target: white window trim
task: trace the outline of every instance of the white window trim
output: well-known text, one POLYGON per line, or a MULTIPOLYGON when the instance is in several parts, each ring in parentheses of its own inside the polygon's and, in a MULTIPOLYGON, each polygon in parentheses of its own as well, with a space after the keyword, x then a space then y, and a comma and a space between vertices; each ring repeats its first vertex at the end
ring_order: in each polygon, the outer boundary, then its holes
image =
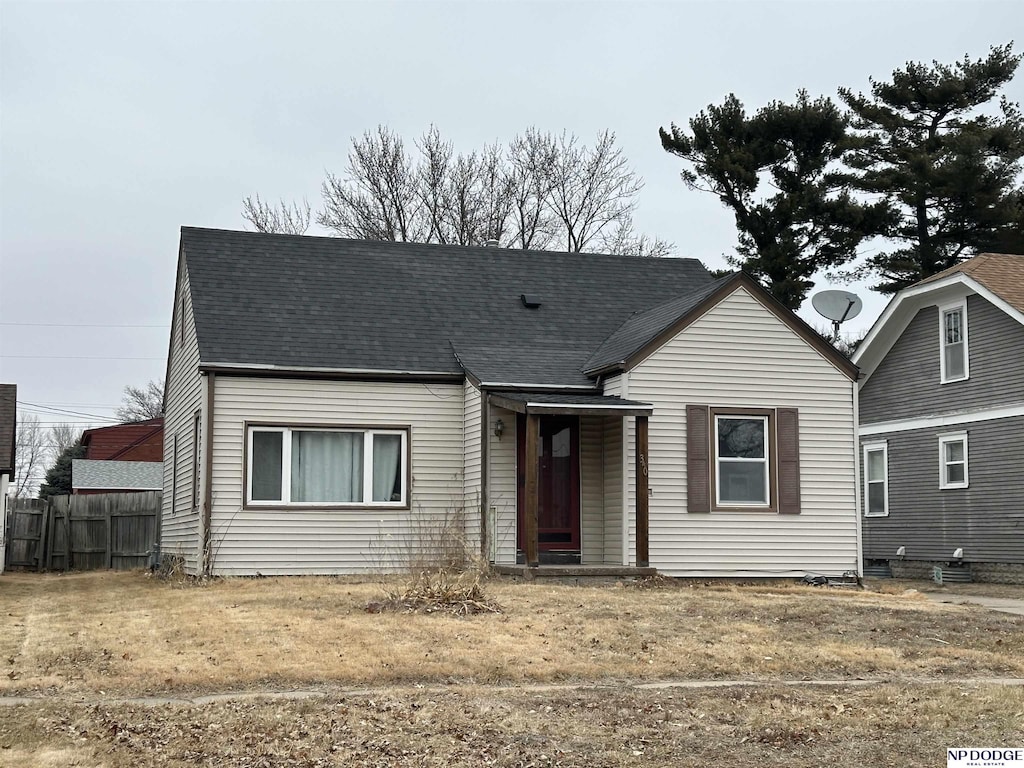
POLYGON ((768 508, 772 507, 771 484, 771 466, 770 462, 773 458, 772 449, 770 443, 771 433, 769 427, 769 415, 759 414, 724 413, 715 414, 712 437, 714 446, 715 466, 715 501, 717 507, 728 508, 748 507, 753 508, 768 508), (721 464, 722 458, 719 454, 719 447, 718 424, 721 419, 734 419, 759 420, 763 422, 763 441, 765 457, 758 459, 727 457, 723 460, 729 463, 760 463, 764 465, 764 474, 765 478, 764 489, 764 502, 753 502, 723 501, 720 496, 721 480, 721 464))
POLYGON ((246 434, 247 452, 247 476, 245 492, 246 505, 256 507, 347 507, 404 508, 408 506, 408 429, 380 429, 356 427, 309 427, 300 425, 280 426, 250 425, 246 434), (346 502, 337 501, 323 502, 291 502, 291 435, 293 431, 318 431, 338 433, 363 433, 363 500, 346 502), (282 433, 282 465, 281 500, 252 500, 253 458, 253 435, 258 432, 282 433), (401 499, 397 501, 373 501, 373 439, 374 435, 401 435, 400 464, 401 499))
POLYGON ((889 516, 889 494, 888 461, 887 440, 862 444, 863 483, 864 517, 885 517, 889 516), (882 481, 884 485, 883 506, 883 512, 870 513, 869 498, 870 483, 879 481, 871 481, 869 477, 869 470, 868 453, 882 450, 883 460, 883 476, 882 481))
POLYGON ((970 374, 969 367, 969 342, 967 301, 965 297, 959 301, 939 306, 939 336, 940 384, 952 383, 967 380, 970 374), (956 378, 948 378, 946 371, 945 313, 953 310, 960 310, 961 314, 962 339, 964 354, 964 375, 956 378))
POLYGON ((969 480, 968 433, 965 431, 954 433, 950 433, 939 435, 939 489, 944 490, 969 488, 969 480), (950 463, 955 464, 960 462, 946 462, 945 447, 948 443, 962 442, 964 454, 963 464, 964 468, 964 480, 960 482, 947 483, 947 467, 950 463))

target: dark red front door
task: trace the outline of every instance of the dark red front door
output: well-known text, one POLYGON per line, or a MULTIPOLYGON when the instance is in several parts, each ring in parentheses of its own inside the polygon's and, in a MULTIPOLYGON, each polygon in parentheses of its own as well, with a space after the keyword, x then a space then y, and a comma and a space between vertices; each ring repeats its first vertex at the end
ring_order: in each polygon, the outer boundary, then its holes
MULTIPOLYGON (((579 422, 576 416, 539 416, 538 472, 538 545, 540 551, 570 550, 580 550, 579 489, 579 422)), ((519 531, 518 545, 521 552, 524 548, 522 537, 525 508, 525 446, 526 418, 520 413, 517 426, 517 455, 519 531)))

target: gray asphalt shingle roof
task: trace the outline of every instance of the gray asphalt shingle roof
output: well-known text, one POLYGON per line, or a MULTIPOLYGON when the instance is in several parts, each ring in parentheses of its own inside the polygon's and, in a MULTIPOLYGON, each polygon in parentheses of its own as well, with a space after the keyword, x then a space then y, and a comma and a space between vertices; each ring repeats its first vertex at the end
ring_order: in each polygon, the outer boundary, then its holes
POLYGON ((163 462, 148 462, 72 459, 72 485, 73 489, 152 490, 161 490, 163 483, 163 462))
POLYGON ((634 315, 628 319, 606 339, 583 366, 583 371, 597 371, 623 361, 704 301, 723 285, 734 278, 732 274, 711 282, 687 295, 674 298, 660 305, 634 315))
POLYGON ((462 374, 460 363, 482 381, 561 385, 591 383, 581 371, 595 350, 632 316, 704 287, 713 280, 700 263, 692 259, 659 259, 492 248, 383 242, 187 228, 180 235, 189 277, 201 362, 215 364, 462 374), (528 310, 519 299, 522 293, 539 296, 541 307, 528 310))

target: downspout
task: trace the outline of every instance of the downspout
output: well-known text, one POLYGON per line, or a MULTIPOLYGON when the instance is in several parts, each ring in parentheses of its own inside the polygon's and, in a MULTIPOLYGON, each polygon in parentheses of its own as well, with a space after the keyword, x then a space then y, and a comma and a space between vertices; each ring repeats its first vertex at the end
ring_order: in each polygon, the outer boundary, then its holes
POLYGON ((490 406, 487 394, 481 389, 480 393, 481 403, 481 435, 480 458, 481 463, 480 494, 480 506, 481 556, 484 562, 489 562, 491 549, 489 540, 490 536, 488 490, 489 466, 490 406))
POLYGON ((212 516, 212 474, 213 462, 212 458, 215 391, 216 373, 207 372, 206 428, 204 432, 204 456, 203 527, 202 574, 210 577, 213 565, 211 548, 212 544, 211 528, 212 516))
POLYGON ((856 556, 857 560, 856 569, 859 578, 863 578, 864 557, 863 552, 863 515, 862 508, 863 500, 861 494, 861 460, 862 452, 860 444, 859 415, 859 378, 852 381, 853 426, 854 440, 854 465, 856 532, 856 556))

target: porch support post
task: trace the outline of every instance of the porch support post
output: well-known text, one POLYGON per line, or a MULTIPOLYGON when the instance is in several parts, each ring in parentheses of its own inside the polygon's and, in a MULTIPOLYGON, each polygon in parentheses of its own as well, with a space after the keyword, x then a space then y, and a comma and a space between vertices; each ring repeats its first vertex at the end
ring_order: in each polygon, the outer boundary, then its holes
POLYGON ((539 430, 539 415, 526 413, 525 453, 524 461, 525 477, 525 501, 523 542, 526 564, 530 567, 539 566, 538 545, 538 516, 539 496, 538 477, 539 473, 538 456, 539 430))
POLYGON ((636 466, 635 470, 636 480, 636 563, 638 567, 649 567, 649 510, 648 455, 648 416, 637 415, 635 427, 636 451, 636 466))

